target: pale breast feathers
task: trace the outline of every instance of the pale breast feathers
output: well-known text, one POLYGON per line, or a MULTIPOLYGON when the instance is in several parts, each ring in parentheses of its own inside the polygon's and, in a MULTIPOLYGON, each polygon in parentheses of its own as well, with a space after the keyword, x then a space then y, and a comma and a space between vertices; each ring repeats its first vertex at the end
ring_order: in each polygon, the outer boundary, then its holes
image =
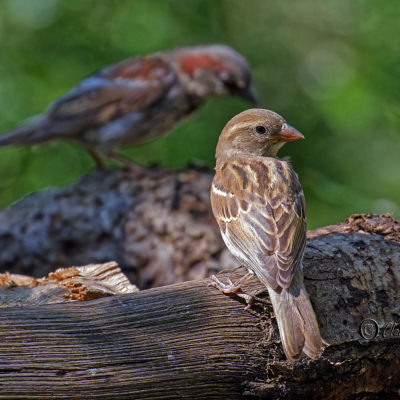
POLYGON ((211 201, 214 214, 220 227, 223 238, 228 247, 235 256, 248 267, 254 270, 261 280, 274 288, 281 287, 289 287, 293 276, 293 271, 301 261, 305 245, 305 206, 304 197, 297 176, 289 164, 283 161, 270 158, 263 160, 257 159, 253 161, 246 159, 227 162, 218 169, 213 181, 211 192, 211 201))

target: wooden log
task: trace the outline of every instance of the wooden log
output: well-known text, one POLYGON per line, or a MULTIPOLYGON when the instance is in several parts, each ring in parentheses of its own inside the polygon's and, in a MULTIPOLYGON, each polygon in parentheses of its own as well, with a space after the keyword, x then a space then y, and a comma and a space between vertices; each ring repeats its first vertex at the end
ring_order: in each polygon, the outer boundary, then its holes
POLYGON ((41 277, 59 267, 116 261, 130 281, 142 289, 170 284, 182 281, 205 278, 222 267, 232 267, 236 263, 223 243, 210 207, 209 192, 213 173, 196 168, 182 170, 163 170, 159 169, 127 170, 122 171, 113 169, 98 170, 84 177, 78 182, 65 188, 49 189, 28 196, 5 210, 0 210, 0 272, 9 272, 41 277))
MULTIPOLYGON (((245 311, 243 302, 235 295, 224 295, 207 285, 207 280, 186 282, 126 295, 121 295, 85 302, 4 308, 0 310, 0 399, 253 399, 258 398, 353 399, 398 398, 400 389, 400 338, 388 326, 396 327, 399 321, 400 243, 383 235, 351 232, 338 233, 329 229, 309 240, 304 262, 305 282, 317 315, 323 337, 327 343, 321 358, 315 362, 304 358, 294 364, 287 363, 280 344, 278 331, 265 290, 255 277, 244 290, 258 296, 253 310, 245 311), (370 321, 363 324, 364 319, 373 319, 377 325, 370 321)), ((399 227, 396 222, 392 227, 391 234, 399 227)), ((243 270, 234 272, 238 277, 243 270)))
POLYGON ((4 307, 28 305, 38 305, 56 303, 60 303, 77 300, 84 301, 119 294, 133 293, 138 292, 137 286, 131 284, 115 262, 100 264, 94 264, 78 267, 61 268, 51 273, 46 277, 38 279, 23 275, 6 273, 0 274, 0 307, 4 307))
MULTIPOLYGON (((27 196, 7 209, 0 211, 0 272, 9 272, 41 277, 59 267, 116 261, 129 280, 141 289, 166 285, 178 282, 203 279, 224 268, 233 268, 237 263, 224 244, 211 210, 209 194, 213 173, 197 168, 189 168, 180 170, 149 169, 125 171, 112 169, 98 170, 84 177, 78 182, 65 188, 49 189, 27 196)), ((393 220, 389 217, 380 218, 359 215, 348 219, 345 223, 321 229, 340 232, 359 231, 372 232, 388 236, 387 229, 395 237, 400 237, 399 229, 394 227, 393 220)))

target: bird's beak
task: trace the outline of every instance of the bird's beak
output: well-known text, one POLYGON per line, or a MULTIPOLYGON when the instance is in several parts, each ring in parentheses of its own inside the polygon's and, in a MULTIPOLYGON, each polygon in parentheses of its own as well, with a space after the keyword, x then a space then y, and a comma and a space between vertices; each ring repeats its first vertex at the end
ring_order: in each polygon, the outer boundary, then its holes
POLYGON ((288 124, 284 122, 280 131, 276 136, 280 140, 284 142, 289 142, 294 141, 306 138, 300 132, 288 124))
POLYGON ((259 104, 258 103, 258 100, 257 95, 255 89, 251 86, 247 86, 249 87, 246 87, 239 92, 239 96, 255 105, 259 104))

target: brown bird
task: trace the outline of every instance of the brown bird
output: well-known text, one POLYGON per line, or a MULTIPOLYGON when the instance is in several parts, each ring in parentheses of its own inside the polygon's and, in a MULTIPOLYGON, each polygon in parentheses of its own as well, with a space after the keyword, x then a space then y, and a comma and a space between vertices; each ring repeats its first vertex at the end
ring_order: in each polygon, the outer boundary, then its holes
MULTIPOLYGON (((322 343, 319 329, 314 312, 303 283, 302 261, 306 243, 305 201, 302 189, 296 174, 288 162, 276 158, 277 152, 285 143, 304 138, 302 134, 286 123, 281 116, 271 111, 262 109, 250 109, 237 115, 228 122, 221 133, 216 150, 216 171, 211 190, 211 202, 214 215, 219 225, 224 242, 233 255, 248 269, 249 273, 235 283, 224 284, 214 276, 211 284, 226 293, 239 293, 241 284, 255 273, 268 290, 276 317, 285 354, 291 362, 299 358, 302 352, 314 360, 320 356, 322 343)), ((242 294, 249 303, 250 295, 242 294)))
POLYGON ((208 98, 217 96, 236 95, 256 103, 256 97, 251 85, 251 71, 245 58, 228 46, 214 44, 208 45, 180 48, 174 50, 126 60, 105 68, 81 81, 76 87, 50 105, 46 112, 14 130, 0 136, 0 145, 24 145, 44 142, 55 139, 67 139, 85 147, 99 165, 103 165, 99 153, 124 163, 127 161, 114 153, 115 146, 132 146, 150 140, 170 131, 177 124, 194 111, 208 98))

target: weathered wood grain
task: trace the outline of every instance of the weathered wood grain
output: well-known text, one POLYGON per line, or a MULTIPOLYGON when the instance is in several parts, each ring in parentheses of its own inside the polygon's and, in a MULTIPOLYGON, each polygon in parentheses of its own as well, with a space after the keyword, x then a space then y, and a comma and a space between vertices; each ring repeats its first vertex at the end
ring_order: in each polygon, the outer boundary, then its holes
POLYGON ((239 399, 243 398, 370 399, 383 396, 387 399, 398 398, 400 387, 400 338, 393 336, 384 337, 384 330, 380 331, 376 339, 368 341, 360 337, 360 323, 366 318, 373 318, 382 325, 399 321, 400 244, 381 235, 349 232, 327 234, 309 240, 304 264, 306 284, 320 324, 322 336, 328 343, 320 360, 312 361, 305 358, 293 365, 287 362, 280 345, 278 332, 265 291, 255 277, 245 289, 259 298, 252 310, 245 312, 243 303, 235 295, 227 296, 208 286, 206 281, 192 281, 130 294, 89 301, 31 307, 12 307, 0 309, 0 399, 239 399))

